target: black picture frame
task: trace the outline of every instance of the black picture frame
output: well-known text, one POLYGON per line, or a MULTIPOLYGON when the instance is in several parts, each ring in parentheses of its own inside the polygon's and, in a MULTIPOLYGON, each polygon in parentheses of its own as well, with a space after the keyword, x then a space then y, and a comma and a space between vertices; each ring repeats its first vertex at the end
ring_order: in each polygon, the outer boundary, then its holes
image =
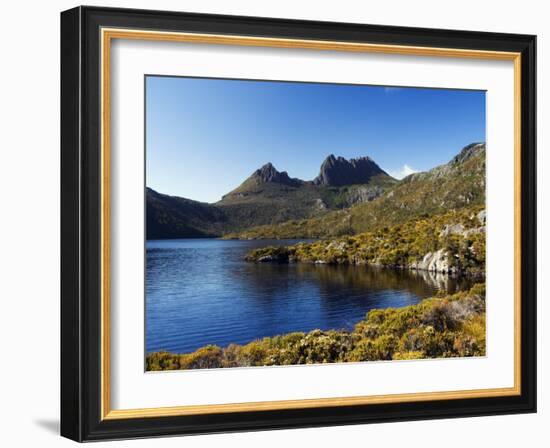
POLYGON ((536 412, 536 66, 536 36, 525 35, 324 22, 92 7, 78 7, 61 13, 61 435, 80 441, 306 427, 536 412), (101 418, 101 273, 100 96, 100 31, 103 27, 299 39, 323 41, 356 42, 410 46, 515 52, 521 52, 521 395, 513 396, 278 410, 107 420, 101 418))

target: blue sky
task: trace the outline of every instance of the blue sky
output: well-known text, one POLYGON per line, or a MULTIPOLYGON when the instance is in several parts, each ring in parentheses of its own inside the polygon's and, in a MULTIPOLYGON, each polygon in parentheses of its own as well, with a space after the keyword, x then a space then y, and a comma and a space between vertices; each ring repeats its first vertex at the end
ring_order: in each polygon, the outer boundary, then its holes
POLYGON ((467 144, 485 140, 485 91, 475 91, 331 84, 253 81, 146 76, 146 185, 160 192, 206 202, 214 202, 236 187, 256 169, 270 161, 280 171, 287 171, 291 177, 311 180, 317 175, 322 162, 330 153, 348 158, 368 155, 390 174, 399 177, 414 171, 423 171, 448 161, 467 144))

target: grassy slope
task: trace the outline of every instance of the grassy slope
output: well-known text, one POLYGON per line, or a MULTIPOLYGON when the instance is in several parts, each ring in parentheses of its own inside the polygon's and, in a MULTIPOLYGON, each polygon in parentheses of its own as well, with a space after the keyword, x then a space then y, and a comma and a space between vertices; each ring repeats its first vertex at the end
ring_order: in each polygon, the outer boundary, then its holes
POLYGON ((188 354, 173 354, 166 352, 155 352, 146 356, 146 370, 167 370, 236 367, 371 361, 401 359, 484 356, 486 348, 485 337, 485 284, 477 284, 470 291, 457 293, 449 296, 427 299, 416 305, 396 309, 390 308, 370 311, 365 319, 356 324, 353 331, 328 331, 314 330, 308 333, 299 332, 257 340, 244 345, 232 344, 225 348, 209 345, 188 354))

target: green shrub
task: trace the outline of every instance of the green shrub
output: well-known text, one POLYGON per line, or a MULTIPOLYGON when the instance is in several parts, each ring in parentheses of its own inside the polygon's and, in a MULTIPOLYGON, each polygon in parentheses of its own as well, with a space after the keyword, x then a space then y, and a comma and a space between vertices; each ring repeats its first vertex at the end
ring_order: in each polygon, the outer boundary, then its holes
POLYGON ((419 351, 408 351, 406 352, 396 352, 393 357, 394 360, 410 360, 421 359, 425 357, 423 352, 419 351))
POLYGON ((358 342, 347 358, 348 361, 356 362, 361 361, 366 361, 389 360, 393 359, 393 355, 397 348, 399 340, 395 335, 383 335, 375 339, 363 339, 358 342))
POLYGON ((203 369, 223 367, 223 352, 220 347, 212 345, 203 347, 194 352, 189 354, 181 355, 179 361, 180 369, 203 369))

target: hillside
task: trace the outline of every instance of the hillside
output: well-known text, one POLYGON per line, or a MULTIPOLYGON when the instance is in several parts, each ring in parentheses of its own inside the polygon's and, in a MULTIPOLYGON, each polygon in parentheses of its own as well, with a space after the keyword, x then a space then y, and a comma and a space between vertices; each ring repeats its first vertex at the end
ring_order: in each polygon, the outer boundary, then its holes
POLYGON ((227 238, 292 238, 301 237, 308 238, 331 237, 343 235, 351 235, 403 222, 412 218, 437 214, 474 205, 483 205, 485 201, 485 143, 475 143, 465 147, 450 161, 427 172, 412 174, 397 183, 391 188, 387 188, 383 194, 371 201, 357 204, 345 209, 330 212, 320 217, 299 220, 295 219, 273 226, 268 225, 249 229, 245 232, 228 234, 227 238))
POLYGON ((286 172, 279 172, 270 162, 258 169, 238 187, 225 195, 219 202, 212 204, 203 203, 184 198, 165 195, 148 188, 146 192, 147 200, 147 239, 210 237, 218 237, 233 232, 241 232, 252 227, 264 225, 274 226, 290 220, 303 220, 322 216, 331 211, 374 200, 398 182, 377 166, 369 157, 347 160, 341 157, 336 158, 331 155, 322 164, 319 175, 314 181, 305 181, 289 177, 286 172), (342 176, 343 172, 349 177, 347 184, 342 176))
POLYGON ((247 261, 258 262, 274 262, 279 263, 300 262, 320 264, 337 264, 370 265, 395 268, 420 270, 450 274, 483 276, 485 271, 485 227, 486 215, 483 206, 478 205, 450 211, 422 219, 415 218, 400 224, 354 235, 332 239, 324 239, 309 243, 301 243, 291 246, 271 246, 253 250, 246 257, 247 261))
POLYGON ((228 219, 222 210, 212 205, 183 198, 161 194, 147 187, 146 192, 146 219, 147 239, 178 238, 183 236, 192 238, 205 237, 213 237, 221 235, 228 227, 228 219))

